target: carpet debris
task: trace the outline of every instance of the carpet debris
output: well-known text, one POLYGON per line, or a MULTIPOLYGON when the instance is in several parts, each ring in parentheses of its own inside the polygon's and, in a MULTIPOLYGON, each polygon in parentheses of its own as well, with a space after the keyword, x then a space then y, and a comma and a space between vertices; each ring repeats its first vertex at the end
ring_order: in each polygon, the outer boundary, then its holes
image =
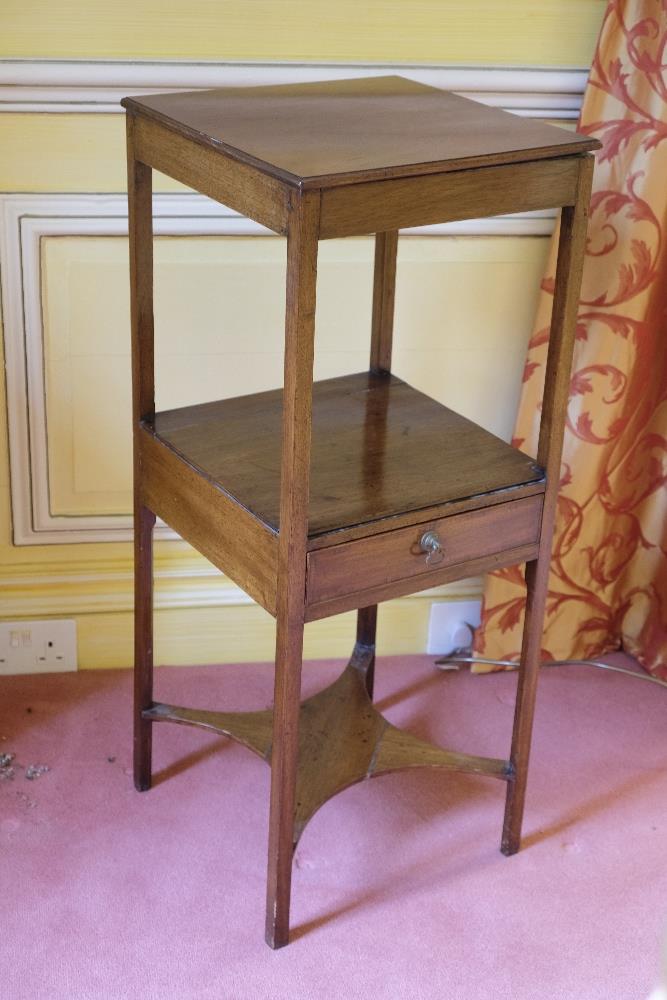
POLYGON ((15 775, 15 769, 12 765, 15 758, 15 753, 2 753, 0 756, 0 780, 12 780, 15 775))
POLYGON ((27 780, 35 780, 51 770, 47 764, 31 764, 25 767, 21 764, 15 761, 16 753, 0 753, 0 780, 11 780, 16 776, 17 768, 24 770, 24 775, 27 780))
POLYGON ((29 780, 34 780, 40 777, 44 774, 50 771, 50 766, 43 764, 33 764, 27 766, 25 770, 25 778, 29 780))

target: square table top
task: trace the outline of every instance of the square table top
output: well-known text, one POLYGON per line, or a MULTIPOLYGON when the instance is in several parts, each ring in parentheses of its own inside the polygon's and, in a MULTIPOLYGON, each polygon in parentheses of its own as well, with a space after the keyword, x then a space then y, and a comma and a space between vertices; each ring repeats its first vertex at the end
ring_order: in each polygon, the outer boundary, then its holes
POLYGON ((287 184, 301 189, 331 187, 370 181, 580 154, 599 147, 596 139, 533 119, 521 117, 397 75, 288 85, 225 88, 124 98, 121 103, 130 113, 150 118, 178 133, 287 184))

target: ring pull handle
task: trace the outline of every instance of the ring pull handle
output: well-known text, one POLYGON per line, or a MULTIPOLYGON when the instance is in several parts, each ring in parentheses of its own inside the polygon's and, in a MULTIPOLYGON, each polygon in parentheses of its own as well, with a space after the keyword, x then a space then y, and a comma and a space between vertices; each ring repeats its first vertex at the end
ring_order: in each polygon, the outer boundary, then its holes
POLYGON ((420 548, 422 552, 426 553, 426 564, 429 566, 437 566, 445 559, 445 553, 437 532, 433 530, 429 530, 422 535, 420 541, 420 548))

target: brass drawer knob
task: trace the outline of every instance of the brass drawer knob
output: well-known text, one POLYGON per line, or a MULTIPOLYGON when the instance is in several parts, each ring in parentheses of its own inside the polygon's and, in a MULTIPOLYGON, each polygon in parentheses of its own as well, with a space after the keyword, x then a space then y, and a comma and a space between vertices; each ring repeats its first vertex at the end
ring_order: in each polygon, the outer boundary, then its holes
POLYGON ((432 530, 426 532, 421 536, 420 543, 420 547, 422 552, 426 553, 426 564, 430 566, 435 566, 440 564, 445 558, 445 554, 439 537, 436 531, 432 530))

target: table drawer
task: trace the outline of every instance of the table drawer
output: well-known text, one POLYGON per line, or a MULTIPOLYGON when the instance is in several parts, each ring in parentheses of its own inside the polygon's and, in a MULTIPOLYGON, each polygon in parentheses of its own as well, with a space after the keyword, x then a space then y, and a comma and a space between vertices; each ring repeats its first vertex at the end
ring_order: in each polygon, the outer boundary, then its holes
POLYGON ((398 581, 411 582, 415 586, 402 589, 406 593, 436 584, 438 574, 451 577, 451 567, 537 544, 540 529, 543 495, 529 497, 438 519, 313 551, 308 554, 307 604, 311 605, 340 599, 347 595, 373 590, 398 581))

